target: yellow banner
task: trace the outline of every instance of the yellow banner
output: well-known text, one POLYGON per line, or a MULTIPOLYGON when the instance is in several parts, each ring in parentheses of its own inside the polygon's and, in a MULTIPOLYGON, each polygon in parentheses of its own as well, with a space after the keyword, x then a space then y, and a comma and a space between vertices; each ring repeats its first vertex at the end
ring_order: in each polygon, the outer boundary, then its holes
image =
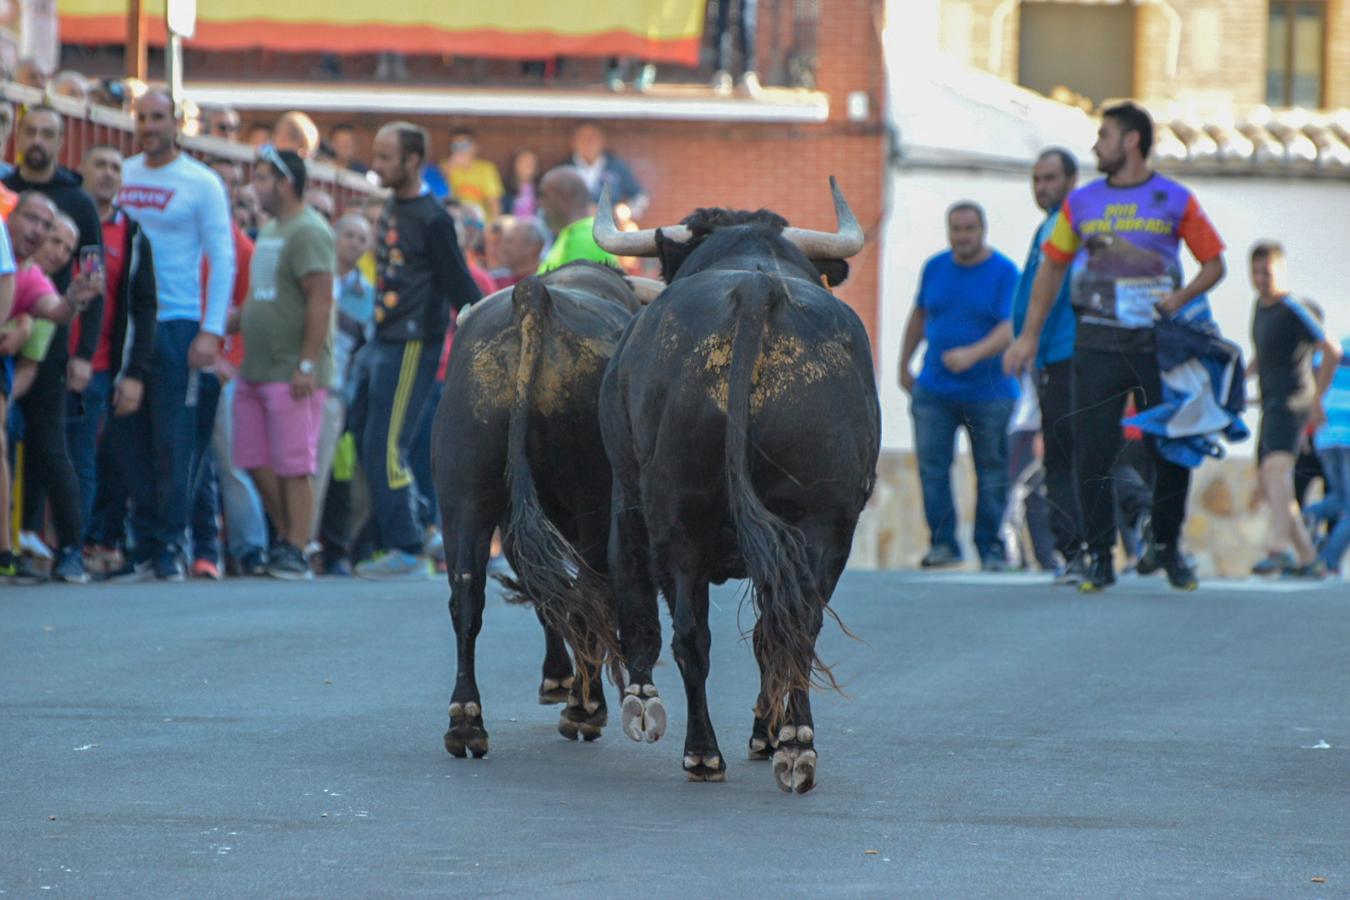
MULTIPOLYGON (((198 0, 197 34, 187 45, 207 49, 261 47, 284 50, 364 53, 384 51, 449 53, 474 56, 541 59, 557 56, 626 56, 696 65, 707 0, 498 0, 494 2, 447 2, 443 0, 412 0, 384 5, 348 0, 290 0, 282 5, 272 0, 198 0)), ((78 44, 116 44, 125 43, 127 0, 60 0, 61 41, 78 44)), ((152 42, 163 42, 165 0, 144 0, 152 42)))

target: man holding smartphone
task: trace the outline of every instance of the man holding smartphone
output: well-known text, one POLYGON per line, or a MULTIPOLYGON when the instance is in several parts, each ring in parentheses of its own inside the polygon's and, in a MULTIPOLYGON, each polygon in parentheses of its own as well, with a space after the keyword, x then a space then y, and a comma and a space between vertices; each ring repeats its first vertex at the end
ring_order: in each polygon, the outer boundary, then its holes
MULTIPOLYGON (((66 393, 83 394, 92 375, 92 359, 102 322, 102 290, 78 317, 79 339, 72 348, 67 326, 59 326, 39 367, 26 405, 33 411, 27 415, 30 430, 52 437, 54 444, 43 452, 64 457, 65 465, 54 463, 47 478, 38 467, 28 467, 25 479, 25 522, 30 526, 41 523, 47 497, 57 498, 57 505, 67 507, 66 497, 78 497, 79 489, 74 468, 70 464, 62 426, 66 405, 66 393)), ((40 191, 77 226, 75 249, 87 247, 102 249, 101 225, 92 199, 82 189, 80 176, 58 164, 64 140, 64 122, 60 114, 50 106, 40 105, 26 109, 19 120, 14 141, 19 167, 3 179, 4 186, 13 192, 40 191)), ((70 289, 75 266, 73 253, 50 277, 57 291, 64 296, 70 289)), ((56 565, 75 572, 77 559, 56 559, 56 565)), ((68 546, 59 550, 69 558, 75 554, 68 546)))

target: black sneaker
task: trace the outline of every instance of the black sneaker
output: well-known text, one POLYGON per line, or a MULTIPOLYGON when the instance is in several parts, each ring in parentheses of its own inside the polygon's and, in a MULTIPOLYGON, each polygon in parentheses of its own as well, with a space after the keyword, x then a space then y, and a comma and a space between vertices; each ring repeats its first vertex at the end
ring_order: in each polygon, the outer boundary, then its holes
POLYGON ((1014 571, 1015 567, 1004 557, 992 555, 983 559, 981 563, 981 571, 985 573, 1005 573, 1014 571))
POLYGON ((1083 578, 1078 585, 1079 591, 1085 593, 1095 593, 1103 591, 1116 583, 1112 559, 1109 552, 1095 555, 1083 578))
POLYGON ((86 584, 90 580, 85 568, 82 547, 72 545, 60 549, 52 570, 52 581, 76 584, 86 584))
MULTIPOLYGON (((1156 562, 1164 571, 1171 587, 1180 591, 1195 591, 1198 587, 1198 581, 1184 554, 1176 546, 1153 545, 1151 554, 1156 562)), ((1144 562, 1142 558, 1140 565, 1141 572, 1144 562)))
POLYGON ((1081 552, 1072 558, 1056 572, 1053 584, 1063 586, 1073 586, 1081 584, 1089 574, 1090 567, 1087 554, 1081 552))
POLYGON ((155 574, 154 563, 148 560, 137 563, 127 557, 120 568, 111 570, 104 575, 104 580, 115 583, 132 583, 147 582, 153 580, 155 574))
POLYGON ((280 543, 272 549, 267 570, 267 574, 273 577, 284 580, 308 580, 314 578, 313 573, 301 550, 294 546, 287 543, 280 543))
POLYGON ((954 548, 945 544, 939 544, 932 547, 921 561, 921 568, 939 568, 957 565, 961 562, 960 553, 954 548))
POLYGON ((258 549, 251 549, 243 554, 238 562, 241 576, 261 577, 268 575, 268 566, 262 550, 258 549))
POLYGON ((25 553, 14 556, 14 567, 10 578, 12 583, 18 585, 35 585, 45 583, 48 579, 48 575, 36 566, 34 558, 30 554, 25 553))
POLYGON ((1296 568, 1297 564, 1293 555, 1286 551, 1275 551, 1268 554, 1266 558, 1254 565, 1251 570, 1252 574, 1256 576, 1276 576, 1292 568, 1296 568))
POLYGON ((1321 581, 1329 576, 1329 568, 1323 559, 1316 559, 1307 565, 1293 567, 1285 569, 1281 577, 1285 579, 1321 581))
POLYGON ((156 558, 154 564, 154 576, 157 580, 171 582, 182 582, 186 580, 186 570, 181 555, 175 547, 166 547, 156 558))
POLYGON ((1166 549, 1163 545, 1150 542, 1146 546, 1135 567, 1136 574, 1140 576, 1146 576, 1154 574, 1163 568, 1162 555, 1166 549))

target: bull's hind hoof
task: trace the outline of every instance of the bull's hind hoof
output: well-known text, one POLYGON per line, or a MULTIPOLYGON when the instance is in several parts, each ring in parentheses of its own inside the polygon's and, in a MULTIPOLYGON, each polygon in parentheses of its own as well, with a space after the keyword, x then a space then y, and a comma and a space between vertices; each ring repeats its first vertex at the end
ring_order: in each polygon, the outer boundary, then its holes
POLYGON ((575 740, 579 737, 588 742, 595 741, 601 737, 603 727, 607 724, 607 709, 594 700, 588 701, 583 708, 578 698, 570 697, 567 706, 561 714, 558 727, 559 733, 570 740, 575 740))
POLYGON ((778 736, 778 746, 773 756, 774 777, 778 786, 783 792, 804 794, 814 788, 817 763, 817 754, 812 745, 813 731, 810 726, 793 727, 785 725, 778 736))
POLYGON ((684 757, 683 766, 687 779, 696 782, 724 782, 726 778, 726 769, 725 762, 720 755, 716 754, 701 756, 690 754, 684 757))
POLYGON ((764 761, 770 759, 771 755, 771 750, 767 738, 752 736, 749 741, 748 748, 748 759, 755 761, 764 761))
POLYGON ((543 678, 539 690, 538 701, 540 705, 553 705, 567 702, 571 692, 575 679, 570 676, 564 679, 543 678))
POLYGON ((639 742, 655 742, 661 738, 667 728, 667 717, 665 708, 654 685, 642 685, 632 684, 627 686, 622 705, 622 725, 625 733, 633 740, 639 742))
POLYGON ((475 758, 482 758, 487 754, 489 747, 488 734, 484 728, 479 704, 470 702, 466 704, 452 703, 449 708, 450 728, 444 735, 444 744, 447 751, 457 758, 466 758, 470 753, 475 758))

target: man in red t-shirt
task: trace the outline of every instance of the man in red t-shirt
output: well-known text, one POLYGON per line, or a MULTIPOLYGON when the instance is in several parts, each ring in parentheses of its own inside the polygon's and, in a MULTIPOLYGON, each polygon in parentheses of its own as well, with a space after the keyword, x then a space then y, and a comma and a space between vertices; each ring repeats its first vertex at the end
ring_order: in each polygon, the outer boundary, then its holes
MULTIPOLYGON (((126 496, 120 460, 98 450, 98 438, 110 408, 115 418, 124 419, 139 410, 154 346, 157 306, 156 285, 150 243, 138 227, 114 202, 121 188, 122 153, 112 145, 96 145, 86 150, 80 169, 85 190, 93 198, 102 226, 105 291, 100 336, 91 360, 92 376, 82 393, 67 395, 67 444, 79 485, 86 546, 117 547, 123 536, 126 496), (101 493, 105 503, 96 510, 96 499, 101 493)), ((70 342, 72 354, 80 339, 80 322, 72 323, 70 342)), ((97 574, 104 560, 90 559, 97 574)))

